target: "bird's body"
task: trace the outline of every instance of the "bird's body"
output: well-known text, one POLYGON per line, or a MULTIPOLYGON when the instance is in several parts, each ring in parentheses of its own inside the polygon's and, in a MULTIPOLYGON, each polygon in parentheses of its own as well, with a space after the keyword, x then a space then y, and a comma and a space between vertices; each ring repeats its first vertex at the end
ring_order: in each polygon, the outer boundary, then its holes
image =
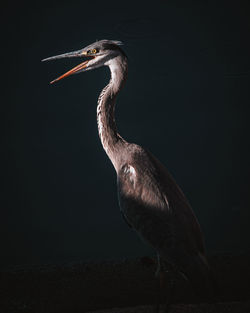
MULTIPOLYGON (((97 56, 90 61, 82 63, 86 69, 98 67, 102 65, 109 66, 111 73, 111 78, 108 85, 104 88, 98 99, 97 114, 98 131, 103 147, 111 161, 117 173, 117 180, 118 196, 121 213, 129 225, 149 244, 155 249, 158 255, 158 273, 166 263, 186 277, 197 293, 204 296, 211 292, 210 268, 207 262, 203 238, 199 224, 185 196, 165 167, 149 152, 140 146, 126 141, 118 134, 114 116, 116 97, 123 86, 127 77, 127 57, 121 49, 118 42, 104 40, 95 43, 76 53, 87 54, 80 51, 97 51, 97 56), (108 51, 105 56, 104 51, 108 51)), ((72 74, 72 70, 63 76, 72 74)))
POLYGON ((199 294, 204 290, 206 295, 210 288, 209 267, 206 260, 204 243, 200 227, 194 214, 187 200, 182 192, 164 166, 150 153, 139 146, 133 144, 129 144, 130 153, 121 166, 117 176, 119 202, 121 211, 129 225, 139 233, 143 240, 156 250, 160 261, 158 271, 163 271, 165 262, 178 272, 184 274, 199 294))

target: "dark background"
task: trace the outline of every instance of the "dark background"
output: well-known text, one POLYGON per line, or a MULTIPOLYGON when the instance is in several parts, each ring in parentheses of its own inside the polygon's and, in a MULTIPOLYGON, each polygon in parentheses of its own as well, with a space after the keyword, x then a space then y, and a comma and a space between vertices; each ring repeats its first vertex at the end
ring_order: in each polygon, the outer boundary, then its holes
POLYGON ((127 226, 120 215, 116 192, 116 177, 115 172, 99 141, 96 123, 96 104, 99 93, 109 79, 109 70, 104 68, 70 77, 51 86, 48 82, 80 62, 81 60, 60 60, 49 63, 40 63, 42 58, 82 48, 98 39, 113 39, 123 41, 125 50, 129 58, 129 76, 127 84, 118 99, 116 116, 119 132, 128 141, 138 143, 151 151, 165 164, 187 196, 199 220, 205 235, 209 253, 224 251, 236 253, 249 251, 250 235, 249 221, 250 215, 249 189, 250 185, 249 113, 250 101, 249 93, 250 55, 249 33, 250 29, 249 6, 246 1, 222 2, 156 1, 147 3, 81 1, 61 2, 37 2, 27 3, 19 1, 2 4, 1 13, 2 33, 2 71, 1 114, 3 118, 4 136, 2 146, 1 176, 3 184, 0 201, 1 253, 0 266, 29 263, 63 262, 85 260, 121 259, 153 253, 127 226))

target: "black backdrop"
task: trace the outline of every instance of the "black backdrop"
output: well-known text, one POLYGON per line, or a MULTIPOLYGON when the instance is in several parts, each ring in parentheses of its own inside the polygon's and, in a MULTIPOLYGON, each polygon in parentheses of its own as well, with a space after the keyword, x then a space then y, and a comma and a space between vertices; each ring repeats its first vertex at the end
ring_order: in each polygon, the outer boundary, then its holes
POLYGON ((151 151, 166 165, 187 196, 197 215, 205 235, 209 252, 220 251, 240 252, 248 251, 250 234, 249 221, 250 213, 249 189, 250 185, 249 114, 249 65, 250 46, 249 42, 250 16, 247 2, 238 1, 233 4, 218 2, 156 1, 147 3, 77 1, 61 2, 2 3, 2 61, 1 74, 2 78, 1 107, 4 128, 2 149, 1 176, 3 184, 1 199, 1 266, 15 264, 110 259, 133 257, 153 253, 127 226, 120 215, 116 192, 116 176, 111 164, 104 152, 99 141, 96 124, 96 105, 98 94, 108 81, 109 71, 105 68, 77 75, 50 86, 49 81, 78 63, 79 60, 60 60, 46 64, 39 62, 42 58, 82 48, 98 39, 114 39, 123 41, 125 50, 129 58, 129 75, 127 84, 118 99, 116 116, 119 131, 128 141, 138 143, 151 151))

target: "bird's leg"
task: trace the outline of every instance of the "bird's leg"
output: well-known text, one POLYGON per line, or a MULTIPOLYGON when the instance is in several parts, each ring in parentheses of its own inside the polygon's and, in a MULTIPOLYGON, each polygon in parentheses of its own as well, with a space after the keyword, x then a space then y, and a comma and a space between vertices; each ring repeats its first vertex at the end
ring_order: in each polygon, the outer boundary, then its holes
POLYGON ((165 310, 164 313, 169 313, 170 307, 173 301, 174 289, 174 272, 170 269, 165 272, 166 274, 167 290, 167 294, 165 306, 165 310))
POLYGON ((162 271, 160 271, 156 280, 157 285, 156 292, 156 313, 159 313, 160 311, 161 298, 163 286, 164 285, 165 273, 162 271))
POLYGON ((162 287, 164 283, 165 272, 163 270, 161 262, 160 257, 161 256, 157 255, 157 259, 158 263, 156 273, 155 272, 156 280, 156 307, 155 312, 158 313, 160 312, 161 297, 161 293, 162 287))
POLYGON ((175 281, 176 273, 178 272, 177 270, 172 264, 168 263, 164 263, 163 266, 164 271, 165 275, 165 282, 166 286, 167 294, 164 313, 169 313, 170 307, 173 302, 174 293, 175 281))

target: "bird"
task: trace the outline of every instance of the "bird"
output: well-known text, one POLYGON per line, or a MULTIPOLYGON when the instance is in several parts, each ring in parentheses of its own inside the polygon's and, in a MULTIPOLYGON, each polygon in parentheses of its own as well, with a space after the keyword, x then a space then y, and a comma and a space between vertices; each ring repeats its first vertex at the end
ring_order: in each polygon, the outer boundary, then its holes
MULTIPOLYGON (((115 118, 115 107, 117 96, 127 80, 128 72, 128 58, 121 46, 122 41, 103 39, 95 42, 79 50, 58 55, 41 60, 47 61, 65 58, 79 57, 85 60, 64 74, 53 80, 51 84, 71 75, 95 69, 104 66, 110 68, 110 80, 99 95, 97 103, 97 119, 98 131, 102 146, 113 165, 117 175, 117 185, 119 206, 122 216, 130 227, 138 233, 141 238, 155 250, 157 257, 157 265, 156 276, 161 281, 163 273, 176 273, 188 281, 195 293, 202 299, 208 299, 213 294, 213 283, 211 267, 208 262, 203 235, 199 222, 186 197, 167 169, 151 152, 137 144, 128 142, 118 133, 115 118)), ((159 302, 156 309, 159 310, 159 302)))

